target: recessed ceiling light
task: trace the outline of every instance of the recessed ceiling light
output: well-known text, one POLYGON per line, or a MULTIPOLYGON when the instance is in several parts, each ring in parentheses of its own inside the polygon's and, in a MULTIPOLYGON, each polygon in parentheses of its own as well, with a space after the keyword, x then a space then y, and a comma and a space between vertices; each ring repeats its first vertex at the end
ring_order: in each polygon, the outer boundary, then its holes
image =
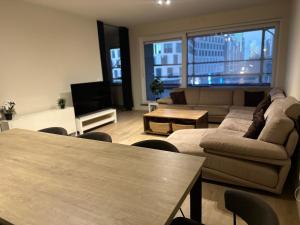
POLYGON ((170 5, 171 4, 171 0, 157 0, 157 4, 162 6, 163 5, 170 5))
POLYGON ((157 3, 157 4, 162 5, 163 5, 163 0, 158 0, 157 3))

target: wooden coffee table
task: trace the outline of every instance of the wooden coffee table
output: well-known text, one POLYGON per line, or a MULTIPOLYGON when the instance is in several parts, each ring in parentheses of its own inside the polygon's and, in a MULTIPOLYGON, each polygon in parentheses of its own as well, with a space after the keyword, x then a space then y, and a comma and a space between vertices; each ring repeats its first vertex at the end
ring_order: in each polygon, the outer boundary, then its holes
POLYGON ((201 110, 195 110, 173 109, 157 109, 157 110, 144 114, 144 129, 145 133, 151 134, 168 135, 173 132, 177 130, 183 129, 204 128, 208 128, 208 112, 201 110))

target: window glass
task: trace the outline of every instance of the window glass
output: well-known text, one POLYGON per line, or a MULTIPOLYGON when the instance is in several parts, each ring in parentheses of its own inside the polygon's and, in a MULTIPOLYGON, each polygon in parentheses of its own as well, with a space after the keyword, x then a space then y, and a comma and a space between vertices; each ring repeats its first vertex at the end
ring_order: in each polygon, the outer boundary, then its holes
POLYGON ((118 84, 122 83, 122 79, 121 64, 120 52, 120 48, 113 48, 115 49, 110 49, 111 66, 112 70, 112 83, 117 84, 118 84))
POLYGON ((247 31, 233 32, 192 37, 188 38, 187 74, 188 86, 208 86, 213 85, 217 86, 244 85, 253 85, 257 86, 266 85, 270 85, 272 81, 273 52, 275 36, 275 27, 247 31))
POLYGON ((179 87, 181 83, 182 71, 182 40, 171 40, 169 41, 165 41, 150 43, 144 45, 145 58, 146 86, 147 96, 147 100, 154 100, 159 96, 154 96, 150 88, 151 84, 155 78, 159 78, 163 82, 164 90, 160 97, 164 97, 169 95, 170 90, 176 87, 179 87))

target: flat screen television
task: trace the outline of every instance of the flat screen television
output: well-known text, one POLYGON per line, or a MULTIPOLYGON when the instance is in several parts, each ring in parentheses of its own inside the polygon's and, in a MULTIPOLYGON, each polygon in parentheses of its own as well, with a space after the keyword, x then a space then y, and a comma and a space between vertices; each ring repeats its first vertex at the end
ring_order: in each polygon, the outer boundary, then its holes
POLYGON ((73 103, 75 111, 75 116, 80 116, 94 112, 99 111, 106 108, 110 108, 112 105, 110 86, 111 85, 107 82, 90 82, 92 83, 87 83, 71 84, 71 88, 73 103))

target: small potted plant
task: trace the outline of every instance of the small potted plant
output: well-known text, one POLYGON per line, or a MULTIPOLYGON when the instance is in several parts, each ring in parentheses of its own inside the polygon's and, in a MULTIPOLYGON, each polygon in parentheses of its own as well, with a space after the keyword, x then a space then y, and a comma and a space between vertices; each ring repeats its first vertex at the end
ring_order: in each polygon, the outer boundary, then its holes
POLYGON ((16 106, 15 102, 11 101, 9 101, 5 103, 3 107, 2 105, 2 111, 4 115, 6 120, 12 120, 13 115, 15 112, 15 104, 16 106))
POLYGON ((64 109, 66 105, 66 99, 62 98, 59 98, 57 102, 58 105, 60 109, 64 109))
POLYGON ((161 94, 164 92, 164 88, 163 81, 161 81, 159 77, 156 77, 152 82, 150 86, 151 91, 155 97, 157 101, 159 99, 161 94))

